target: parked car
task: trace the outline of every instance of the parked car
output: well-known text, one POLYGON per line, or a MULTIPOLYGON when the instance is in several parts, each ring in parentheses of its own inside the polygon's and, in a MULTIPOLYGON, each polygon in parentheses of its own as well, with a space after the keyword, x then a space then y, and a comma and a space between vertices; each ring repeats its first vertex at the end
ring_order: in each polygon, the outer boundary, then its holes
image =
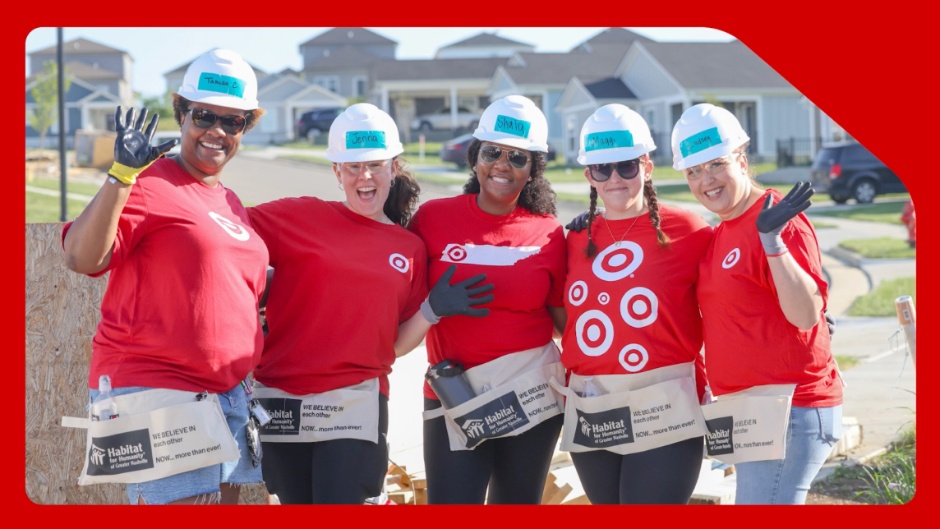
POLYGON ((888 193, 907 193, 906 188, 897 175, 862 145, 858 143, 827 144, 817 153, 811 168, 812 184, 818 192, 827 192, 834 202, 842 204, 851 198, 861 204, 873 202, 876 196, 888 193))
MULTIPOLYGON (((411 121, 411 129, 417 130, 452 129, 451 108, 443 108, 436 112, 418 116, 411 121)), ((464 128, 472 131, 477 127, 481 113, 474 112, 464 107, 458 107, 456 128, 464 128)))
MULTIPOLYGON (((472 133, 462 135, 458 136, 442 144, 440 156, 442 161, 454 163, 460 168, 465 168, 467 165, 467 150, 473 139, 472 133)), ((550 145, 547 160, 550 162, 556 160, 556 152, 550 145)))
POLYGON ((327 133, 334 120, 344 109, 343 107, 331 107, 311 110, 301 114, 296 123, 296 138, 301 139, 308 138, 312 131, 317 131, 314 133, 327 133))
MULTIPOLYGON (((157 130, 154 134, 151 141, 151 145, 158 146, 163 143, 174 138, 180 140, 181 140, 181 132, 178 130, 169 130, 161 131, 157 130)), ((181 147, 181 142, 180 142, 165 154, 169 155, 179 154, 181 147)))

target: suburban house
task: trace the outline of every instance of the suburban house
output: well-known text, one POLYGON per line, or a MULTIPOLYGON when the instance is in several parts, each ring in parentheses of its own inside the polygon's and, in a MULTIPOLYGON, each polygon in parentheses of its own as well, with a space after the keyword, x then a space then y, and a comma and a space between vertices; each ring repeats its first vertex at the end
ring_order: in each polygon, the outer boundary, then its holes
MULTIPOLYGON (((457 120, 465 113, 481 114, 490 101, 512 94, 523 94, 537 103, 548 119, 550 144, 568 164, 576 162, 581 124, 596 108, 609 103, 623 103, 640 113, 648 121, 658 148, 653 155, 659 164, 671 161, 670 133, 683 110, 699 102, 719 103, 736 114, 752 138, 751 155, 758 159, 810 159, 823 141, 845 139, 847 134, 741 42, 658 42, 623 28, 608 28, 564 53, 536 53, 532 45, 484 32, 439 48, 432 59, 396 60, 397 42, 365 28, 331 28, 299 45, 303 68, 268 74, 255 66, 259 84, 259 101, 268 114, 244 142, 272 144, 296 140, 295 124, 302 113, 315 108, 347 106, 358 101, 368 101, 387 111, 399 124, 404 141, 417 141, 419 130, 430 141, 444 141, 469 130, 475 120, 457 120), (431 127, 420 118, 430 116, 443 125, 431 127)), ((70 137, 78 128, 109 129, 115 104, 135 104, 129 80, 132 60, 128 53, 81 38, 65 44, 66 71, 73 80, 67 98, 67 127, 70 137)), ((55 46, 28 54, 32 72, 41 72, 43 62, 55 59, 55 46)), ((164 74, 168 91, 176 91, 190 61, 164 74)), ((33 104, 28 93, 35 76, 27 80, 27 110, 33 104)), ((38 136, 27 125, 27 144, 38 136)))
MULTIPOLYGON (((63 43, 63 73, 70 81, 69 90, 64 94, 65 112, 64 120, 67 141, 72 141, 76 130, 83 129, 113 130, 113 115, 117 105, 132 106, 135 100, 131 82, 133 60, 127 52, 107 46, 83 38, 79 38, 63 43)), ((57 45, 28 53, 30 77, 26 79, 25 94, 27 116, 31 113, 35 103, 31 91, 47 62, 57 63, 57 45)), ((35 147, 39 145, 39 133, 30 126, 27 118, 26 129, 26 146, 35 147)), ((59 125, 57 121, 46 134, 47 146, 57 142, 59 125)))
POLYGON ((364 28, 333 28, 299 45, 299 50, 302 60, 302 74, 305 79, 343 97, 367 99, 373 87, 373 70, 377 63, 392 61, 396 59, 397 42, 364 28))

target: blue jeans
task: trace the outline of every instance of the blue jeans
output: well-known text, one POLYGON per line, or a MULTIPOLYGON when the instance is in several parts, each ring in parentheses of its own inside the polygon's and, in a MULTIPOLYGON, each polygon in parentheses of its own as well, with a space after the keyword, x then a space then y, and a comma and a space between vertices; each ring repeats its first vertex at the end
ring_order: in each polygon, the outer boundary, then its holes
MULTIPOLYGON (((240 454, 239 459, 145 482, 125 484, 128 501, 134 505, 138 504, 138 498, 142 498, 148 505, 165 504, 185 498, 200 496, 206 500, 218 501, 221 483, 239 484, 258 483, 262 481, 261 466, 253 466, 247 446, 246 427, 249 415, 248 398, 245 390, 240 383, 229 391, 218 394, 222 410, 229 428, 235 439, 240 454)), ((113 388, 112 395, 117 396, 139 392, 154 388, 138 387, 113 388)), ((90 389, 90 402, 93 401, 99 392, 95 389, 90 389)))
POLYGON ((741 463, 735 465, 736 483, 735 504, 804 504, 813 480, 829 456, 835 443, 842 437, 842 404, 834 407, 822 408, 792 407, 786 437, 786 454, 784 459, 741 463))

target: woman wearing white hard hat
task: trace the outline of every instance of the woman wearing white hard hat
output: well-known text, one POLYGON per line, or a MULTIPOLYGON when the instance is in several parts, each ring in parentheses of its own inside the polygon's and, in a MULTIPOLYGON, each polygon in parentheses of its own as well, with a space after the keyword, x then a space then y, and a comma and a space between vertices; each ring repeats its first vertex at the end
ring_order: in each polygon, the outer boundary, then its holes
POLYGON ((108 375, 117 409, 115 420, 92 422, 89 431, 89 455, 80 483, 126 482, 128 498, 131 504, 202 503, 237 503, 239 486, 262 481, 259 454, 250 452, 249 411, 250 389, 246 379, 262 354, 262 333, 258 317, 258 300, 264 288, 268 251, 250 224, 248 215, 237 196, 221 184, 222 169, 238 150, 242 137, 265 111, 258 107, 256 78, 251 66, 232 50, 216 49, 197 58, 188 68, 182 85, 173 98, 174 114, 183 134, 180 154, 162 157, 177 141, 150 147, 158 116, 144 128, 148 111, 116 110, 115 162, 96 197, 75 221, 63 226, 63 243, 67 265, 72 270, 95 277, 111 272, 101 308, 102 319, 93 341, 89 380, 92 401, 99 395, 99 376, 108 375))
POLYGON ((842 381, 830 348, 830 333, 824 312, 828 295, 815 231, 804 213, 813 191, 807 182, 800 182, 785 196, 773 189, 761 189, 749 175, 747 151, 749 138, 734 115, 724 108, 701 103, 686 110, 672 131, 673 167, 684 174, 695 199, 720 218, 712 243, 701 263, 697 293, 703 317, 704 348, 709 387, 718 400, 703 407, 711 432, 706 440, 711 455, 736 465, 736 504, 802 504, 814 478, 841 436, 842 406, 842 381))
POLYGON ((562 329, 565 264, 564 230, 555 217, 555 195, 544 175, 548 147, 546 118, 529 98, 510 95, 487 106, 467 152, 471 175, 461 196, 428 201, 419 208, 409 226, 427 245, 430 278, 432 282, 456 266, 455 279, 485 273, 495 286, 490 315, 480 318, 452 317, 431 328, 426 341, 430 365, 437 367, 445 360, 460 365, 475 397, 461 404, 451 401, 446 409, 429 383, 425 385, 424 451, 429 504, 539 504, 561 425, 561 396, 548 386, 549 379, 564 377, 559 355, 552 339, 554 329, 562 329))
POLYGON ((711 239, 712 229, 698 214, 659 203, 653 183, 653 162, 649 153, 656 149, 648 126, 641 116, 624 105, 610 104, 597 109, 583 124, 578 162, 585 166, 584 175, 591 187, 589 212, 582 226, 573 226, 567 237, 568 268, 565 303, 567 321, 562 340, 562 358, 569 376, 561 450, 568 450, 591 504, 687 504, 697 483, 702 461, 703 437, 707 431, 700 409, 705 383, 701 354, 701 320, 695 293, 699 261, 711 239), (599 197, 605 206, 603 213, 596 211, 599 197), (642 423, 633 417, 642 412, 642 423))
POLYGON ((344 201, 330 202, 313 197, 286 198, 248 208, 252 224, 268 247, 274 272, 266 307, 268 331, 260 364, 255 371, 255 396, 273 418, 261 430, 264 452, 264 478, 269 491, 283 504, 361 504, 381 493, 388 465, 386 434, 388 429, 389 376, 395 359, 416 347, 437 318, 461 314, 475 316, 487 313, 484 305, 492 296, 474 297, 492 288, 481 283, 483 275, 452 285, 445 277, 429 291, 427 280, 427 252, 421 239, 404 228, 418 199, 419 187, 400 157, 403 151, 396 123, 383 110, 365 102, 348 107, 331 125, 326 156, 333 162, 333 172, 346 197, 344 201))

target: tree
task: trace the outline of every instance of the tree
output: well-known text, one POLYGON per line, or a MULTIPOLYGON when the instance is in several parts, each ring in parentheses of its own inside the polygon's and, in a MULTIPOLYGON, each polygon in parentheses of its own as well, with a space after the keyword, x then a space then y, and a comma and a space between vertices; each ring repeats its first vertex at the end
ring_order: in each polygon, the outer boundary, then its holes
MULTIPOLYGON (((44 147, 45 137, 51 125, 55 123, 58 118, 58 75, 57 66, 54 61, 48 61, 44 63, 43 72, 37 75, 35 84, 30 91, 34 101, 33 112, 28 116, 29 124, 40 134, 40 148, 44 147)), ((71 82, 70 76, 65 75, 64 79, 63 93, 68 92, 71 82)))
POLYGON ((157 126, 162 130, 176 127, 174 119, 172 104, 172 91, 168 91, 163 94, 158 96, 143 96, 138 92, 136 95, 142 107, 147 108, 150 115, 156 114, 160 116, 160 124, 157 126), (173 124, 164 126, 164 122, 173 124))

